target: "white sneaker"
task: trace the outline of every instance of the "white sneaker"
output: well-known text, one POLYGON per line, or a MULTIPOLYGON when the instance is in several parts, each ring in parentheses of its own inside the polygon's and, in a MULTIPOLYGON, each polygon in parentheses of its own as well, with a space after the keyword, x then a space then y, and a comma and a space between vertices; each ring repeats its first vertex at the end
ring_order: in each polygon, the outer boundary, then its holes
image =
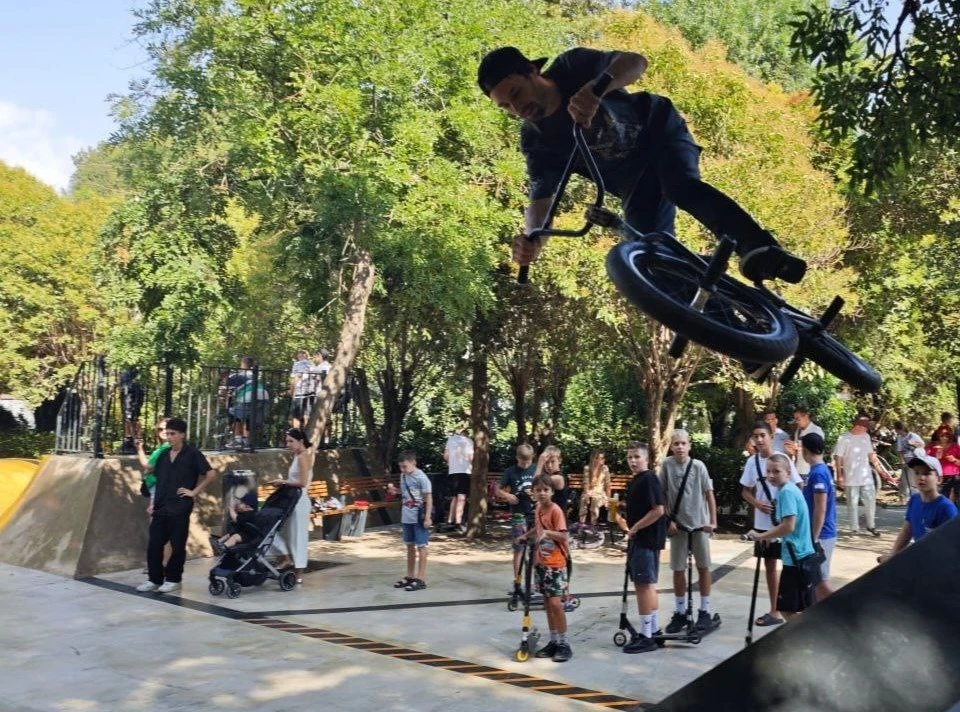
POLYGON ((148 580, 136 587, 137 591, 142 593, 155 592, 162 587, 148 580))
POLYGON ((170 582, 168 581, 161 585, 157 588, 157 592, 162 593, 171 593, 180 590, 182 586, 180 582, 170 582))

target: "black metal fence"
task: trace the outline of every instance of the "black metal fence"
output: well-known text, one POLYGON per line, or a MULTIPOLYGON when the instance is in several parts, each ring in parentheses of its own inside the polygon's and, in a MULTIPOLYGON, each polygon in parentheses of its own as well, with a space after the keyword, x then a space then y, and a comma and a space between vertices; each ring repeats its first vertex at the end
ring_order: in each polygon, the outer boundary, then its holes
MULTIPOLYGON (((184 369, 158 364, 142 369, 117 369, 109 367, 103 356, 81 365, 74 379, 68 386, 57 417, 55 450, 58 454, 77 453, 101 457, 111 454, 134 454, 134 440, 142 437, 147 451, 156 445, 156 424, 164 415, 183 418, 188 424, 187 441, 205 450, 249 450, 284 447, 284 432, 291 423, 308 421, 314 402, 313 397, 299 393, 293 384, 291 370, 208 366, 184 369)), ((355 403, 353 378, 349 377, 344 391, 337 403, 320 447, 356 446, 363 442, 362 426, 355 403)))

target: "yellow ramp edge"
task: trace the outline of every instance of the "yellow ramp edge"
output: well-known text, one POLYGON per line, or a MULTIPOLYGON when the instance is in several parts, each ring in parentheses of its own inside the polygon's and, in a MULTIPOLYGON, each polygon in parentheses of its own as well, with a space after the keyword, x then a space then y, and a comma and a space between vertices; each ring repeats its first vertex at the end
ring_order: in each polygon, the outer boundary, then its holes
POLYGON ((39 470, 41 464, 41 460, 18 458, 0 459, 0 532, 17 510, 34 478, 39 470))

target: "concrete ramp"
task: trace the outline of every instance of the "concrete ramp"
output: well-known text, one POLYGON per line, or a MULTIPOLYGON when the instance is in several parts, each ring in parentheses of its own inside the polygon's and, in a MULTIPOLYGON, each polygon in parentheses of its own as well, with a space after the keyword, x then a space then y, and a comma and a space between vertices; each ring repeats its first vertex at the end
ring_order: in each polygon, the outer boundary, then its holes
MULTIPOLYGON (((70 577, 83 577, 144 566, 148 531, 147 500, 140 495, 141 472, 134 457, 98 459, 74 456, 52 456, 43 462, 0 531, 0 561, 70 577)), ((254 469, 262 483, 285 474, 291 458, 289 452, 272 450, 253 453, 205 453, 211 465, 221 475, 233 469, 254 469)), ((223 521, 221 502, 222 485, 217 482, 198 498, 193 513, 187 551, 189 557, 210 555, 208 537, 211 530, 219 532, 223 521)), ((318 453, 314 476, 331 480, 356 474, 356 458, 350 450, 323 450, 318 453)))
POLYGON ((945 524, 880 567, 843 587, 834 595, 727 660, 661 702, 653 709, 664 712, 707 710, 711 712, 825 711, 860 712, 946 712, 960 700, 960 659, 957 632, 960 628, 960 517, 945 524))

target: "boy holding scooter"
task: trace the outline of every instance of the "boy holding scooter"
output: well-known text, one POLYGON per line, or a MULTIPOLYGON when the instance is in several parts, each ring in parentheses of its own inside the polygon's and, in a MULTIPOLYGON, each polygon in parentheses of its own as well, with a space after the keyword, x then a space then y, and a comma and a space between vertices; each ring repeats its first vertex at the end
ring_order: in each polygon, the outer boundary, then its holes
MULTIPOLYGON (((631 630, 631 639, 623 647, 623 652, 630 654, 649 652, 658 649, 653 637, 659 631, 658 616, 658 596, 656 588, 658 582, 660 553, 665 547, 666 535, 665 502, 659 479, 656 474, 648 468, 649 450, 646 444, 634 441, 627 445, 627 463, 633 477, 628 486, 625 499, 626 507, 626 520, 618 518, 618 522, 628 537, 628 569, 634 584, 641 624, 639 631, 631 630)), ((626 582, 624 596, 624 618, 626 613, 626 582)))
POLYGON ((563 511, 552 499, 555 485, 550 474, 540 473, 534 479, 531 493, 536 505, 533 529, 527 534, 535 547, 535 573, 538 587, 542 594, 551 639, 549 643, 535 653, 536 658, 551 658, 555 662, 564 662, 572 658, 572 651, 566 637, 567 625, 562 600, 568 589, 567 572, 567 528, 563 511))

